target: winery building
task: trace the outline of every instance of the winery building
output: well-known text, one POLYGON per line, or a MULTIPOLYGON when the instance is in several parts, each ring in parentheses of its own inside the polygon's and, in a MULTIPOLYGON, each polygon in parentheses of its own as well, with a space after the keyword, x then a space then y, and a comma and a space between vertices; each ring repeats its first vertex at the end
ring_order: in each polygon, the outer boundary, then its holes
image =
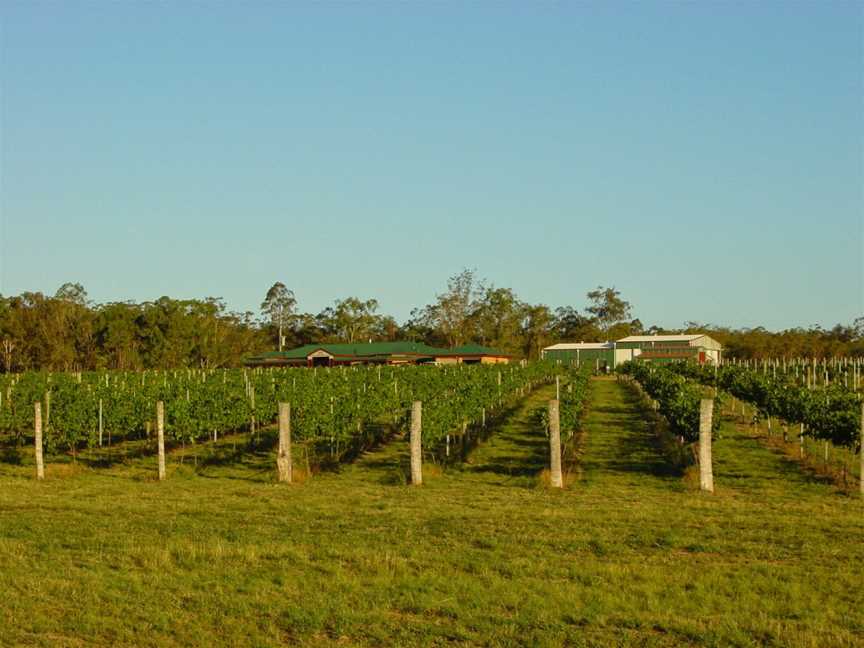
POLYGON ((616 341, 597 343, 565 343, 553 345, 543 350, 543 357, 569 361, 594 363, 600 368, 612 368, 631 360, 659 362, 670 362, 688 360, 700 363, 719 364, 722 357, 722 345, 711 337, 703 334, 688 334, 686 335, 639 335, 629 336, 616 341))

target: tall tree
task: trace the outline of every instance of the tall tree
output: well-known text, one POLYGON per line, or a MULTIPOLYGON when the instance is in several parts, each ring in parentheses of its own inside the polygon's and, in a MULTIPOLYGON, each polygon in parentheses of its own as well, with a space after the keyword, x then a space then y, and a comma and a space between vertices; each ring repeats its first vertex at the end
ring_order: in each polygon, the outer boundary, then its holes
POLYGON ((644 328, 640 320, 638 318, 628 322, 626 321, 619 322, 611 326, 606 332, 606 337, 610 340, 616 340, 633 335, 640 335, 644 333, 644 328))
POLYGON ((446 342, 436 327, 434 307, 430 305, 422 307, 414 308, 410 313, 409 319, 401 326, 398 334, 401 339, 418 342, 423 342, 432 346, 443 346, 446 342))
POLYGON ((84 306, 87 302, 87 292, 80 283, 67 282, 60 287, 55 294, 55 299, 72 303, 84 306))
POLYGON ((447 291, 437 296, 437 302, 430 306, 430 318, 450 347, 457 347, 472 338, 472 316, 476 309, 476 301, 483 288, 482 282, 478 281, 473 270, 465 269, 462 272, 450 278, 447 283, 447 291))
POLYGON ((142 345, 142 321, 140 321, 142 310, 138 304, 125 302, 103 304, 97 311, 94 326, 96 342, 100 350, 100 358, 96 364, 100 367, 106 367, 120 370, 142 368, 145 364, 140 353, 142 345))
POLYGON ((278 333, 278 350, 282 352, 284 341, 284 328, 290 324, 293 320, 296 301, 294 293, 281 282, 276 282, 268 291, 261 305, 261 311, 269 320, 278 333))
POLYGON ((570 306, 556 308, 553 326, 555 339, 565 342, 592 342, 599 341, 602 335, 593 318, 582 315, 577 309, 570 306))
POLYGON ((541 351, 550 339, 554 320, 552 313, 548 306, 541 304, 537 305, 528 305, 524 306, 523 332, 524 345, 523 349, 525 356, 531 359, 539 358, 541 351))
POLYGON ((350 297, 341 300, 337 300, 331 316, 331 327, 342 341, 349 343, 363 341, 377 334, 376 328, 381 318, 376 313, 378 306, 377 300, 371 299, 363 301, 355 297, 350 297))
POLYGON ((599 285, 596 290, 588 292, 587 296, 591 303, 586 310, 592 314, 599 327, 606 333, 615 324, 629 319, 631 315, 631 305, 620 297, 620 292, 614 288, 605 288, 599 285))
POLYGON ((525 306, 518 298, 512 289, 506 288, 497 288, 490 286, 485 288, 475 304, 472 315, 474 333, 477 340, 482 344, 513 352, 521 352, 523 344, 522 333, 522 323, 525 306))

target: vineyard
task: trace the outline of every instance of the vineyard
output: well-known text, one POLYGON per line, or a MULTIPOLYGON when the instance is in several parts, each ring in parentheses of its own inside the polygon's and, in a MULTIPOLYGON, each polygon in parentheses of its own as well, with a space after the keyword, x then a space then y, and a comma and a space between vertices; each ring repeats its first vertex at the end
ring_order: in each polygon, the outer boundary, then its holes
MULTIPOLYGON (((580 426, 589 399, 590 387, 590 374, 588 365, 582 367, 574 366, 567 367, 556 379, 556 399, 560 402, 559 419, 561 428, 569 439, 580 426)), ((548 430, 549 426, 548 413, 548 407, 537 408, 534 415, 539 425, 548 430)))
POLYGON ((859 357, 835 357, 822 359, 810 358, 768 358, 757 360, 734 360, 724 363, 723 367, 733 367, 739 370, 745 370, 775 379, 781 378, 788 384, 811 387, 836 385, 854 391, 861 391, 864 386, 864 360, 859 357))
MULTIPOLYGON (((705 397, 704 390, 697 384, 683 376, 670 371, 666 366, 653 366, 642 363, 627 362, 621 369, 622 373, 630 376, 639 383, 648 396, 657 402, 658 409, 667 421, 673 433, 680 437, 683 441, 694 442, 698 440, 700 412, 700 401, 705 397)), ((712 427, 715 432, 720 428, 720 417, 714 417, 712 427)), ((721 405, 720 399, 715 399, 715 405, 721 405)))
MULTIPOLYGON (((692 365, 627 365, 628 380, 590 376, 590 367, 537 363, 503 366, 432 366, 14 375, 0 378, 0 442, 6 451, 0 458, 0 588, 16 593, 0 606, 0 644, 89 645, 567 645, 591 638, 585 645, 691 645, 705 637, 716 645, 854 645, 864 618, 852 602, 860 598, 861 501, 835 490, 757 442, 745 420, 728 406, 747 395, 758 416, 762 385, 808 399, 857 397, 829 372, 829 385, 801 385, 794 375, 741 366, 705 370, 692 365), (649 421, 661 416, 686 451, 700 444, 700 402, 714 398, 715 494, 701 498, 658 446, 649 421), (292 434, 319 466, 292 487, 275 483, 275 423, 280 402, 291 404, 292 434), (405 487, 412 403, 422 401, 423 456, 428 470, 419 488, 405 487), (156 403, 163 402, 171 468, 167 483, 154 479, 156 403), (40 403, 49 462, 44 481, 32 478, 34 403, 40 403), (563 465, 569 476, 561 489, 544 477, 558 431, 563 465), (103 465, 88 458, 134 445, 142 454, 103 465), (557 400, 560 426, 548 418, 557 400)), ((825 409, 813 407, 804 425, 846 438, 817 418, 825 409)), ((780 426, 782 407, 767 399, 764 411, 780 426)))
POLYGON ((31 373, 0 378, 0 433, 21 443, 30 438, 34 423, 34 403, 42 403, 44 426, 43 444, 48 452, 71 452, 129 440, 152 439, 155 428, 156 402, 164 402, 166 435, 176 443, 196 444, 240 431, 251 431, 253 442, 257 430, 276 421, 279 402, 291 404, 294 437, 333 461, 377 443, 388 430, 405 428, 412 401, 423 401, 423 445, 431 451, 442 446, 449 447, 450 436, 463 435, 470 425, 480 425, 541 384, 551 381, 563 369, 552 363, 535 363, 498 368, 488 365, 444 367, 360 367, 340 369, 273 369, 126 373, 104 372, 65 374, 31 373))
MULTIPOLYGON (((697 442, 701 399, 711 397, 717 410, 721 412, 728 398, 737 399, 743 416, 745 403, 752 407, 752 416, 748 421, 755 433, 761 422, 767 423, 767 439, 774 441, 773 433, 782 429, 784 443, 788 442, 789 428, 794 426, 798 442, 798 458, 804 460, 806 455, 822 457, 816 468, 830 475, 829 464, 839 469, 839 480, 845 488, 849 479, 857 474, 862 495, 864 491, 861 454, 864 409, 858 389, 860 365, 856 362, 788 363, 767 362, 761 363, 734 363, 715 366, 680 362, 656 366, 643 363, 628 363, 619 370, 634 379, 656 406, 672 433, 682 442, 697 442), (813 440, 822 443, 821 449, 810 447, 813 440)), ((713 418, 713 433, 720 430, 720 415, 713 418)))
POLYGON ((824 381, 820 384, 801 375, 786 371, 769 373, 739 365, 726 365, 716 368, 683 363, 672 365, 673 372, 726 392, 754 406, 760 416, 767 419, 774 418, 789 424, 798 424, 803 435, 852 449, 860 448, 861 395, 853 390, 858 384, 857 368, 844 372, 824 367, 824 381))

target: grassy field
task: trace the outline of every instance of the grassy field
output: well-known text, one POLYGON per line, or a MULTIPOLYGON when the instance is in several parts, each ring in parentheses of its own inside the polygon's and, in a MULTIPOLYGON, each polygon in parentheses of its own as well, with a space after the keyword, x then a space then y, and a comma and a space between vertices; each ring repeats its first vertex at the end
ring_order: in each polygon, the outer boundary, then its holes
POLYGON ((32 480, 32 465, 0 462, 0 645, 89 646, 337 645, 644 646, 864 646, 864 506, 861 501, 806 473, 792 460, 751 437, 746 427, 728 420, 715 447, 716 495, 701 495, 659 455, 630 386, 598 379, 580 447, 578 472, 568 490, 555 492, 541 486, 540 473, 546 464, 546 439, 532 424, 529 412, 550 397, 553 388, 539 389, 460 467, 428 472, 422 489, 404 485, 405 443, 398 440, 346 467, 291 486, 276 485, 272 455, 245 455, 243 461, 171 464, 167 483, 154 482, 155 462, 148 457, 97 469, 50 464, 43 484, 32 480))

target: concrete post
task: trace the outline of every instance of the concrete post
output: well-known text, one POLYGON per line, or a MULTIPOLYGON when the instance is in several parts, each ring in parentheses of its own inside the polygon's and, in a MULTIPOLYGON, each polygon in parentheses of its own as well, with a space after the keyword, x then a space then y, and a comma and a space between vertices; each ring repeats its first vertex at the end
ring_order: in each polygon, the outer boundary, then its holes
POLYGON ((411 480, 412 485, 422 485, 422 445, 421 441, 422 425, 422 403, 419 401, 414 401, 412 405, 411 417, 410 440, 410 458, 411 480))
POLYGON ((551 486, 555 488, 563 488, 563 482, 561 460, 560 426, 559 403, 557 399, 549 400, 548 406, 548 410, 550 441, 550 476, 551 486))
POLYGON ((42 407, 40 402, 35 403, 34 420, 34 443, 35 457, 37 472, 37 479, 40 480, 44 479, 43 447, 42 428, 42 407))
POLYGON ((712 438, 713 399, 701 399, 700 404, 699 447, 700 481, 700 490, 714 493, 712 458, 711 444, 712 438))
POLYGON ((279 412, 278 416, 279 430, 279 444, 277 454, 277 460, 278 480, 281 482, 291 483, 293 480, 293 472, 291 431, 290 422, 290 404, 286 403, 279 403, 279 412))
POLYGON ((165 453, 164 417, 164 405, 162 401, 158 401, 156 405, 157 411, 157 433, 158 455, 158 479, 163 482, 166 478, 165 453))

